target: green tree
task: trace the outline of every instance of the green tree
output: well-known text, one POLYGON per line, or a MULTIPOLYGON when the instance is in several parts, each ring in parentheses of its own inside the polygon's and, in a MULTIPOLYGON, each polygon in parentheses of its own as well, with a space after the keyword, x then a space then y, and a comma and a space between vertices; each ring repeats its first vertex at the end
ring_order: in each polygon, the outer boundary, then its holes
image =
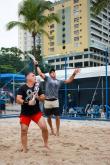
POLYGON ((92 10, 95 14, 96 15, 97 15, 105 8, 109 5, 110 5, 110 0, 96 0, 96 2, 94 2, 92 9, 92 10))
POLYGON ((22 51, 19 49, 15 47, 10 48, 6 48, 2 47, 0 51, 0 73, 13 73, 18 72, 23 68, 25 64, 24 65, 24 61, 23 61, 21 56, 23 56, 22 51))
POLYGON ((46 15, 45 12, 50 10, 52 6, 52 3, 50 1, 40 0, 24 0, 21 5, 20 5, 18 14, 24 18, 24 21, 12 21, 7 24, 7 29, 9 30, 16 26, 18 26, 24 30, 25 30, 31 33, 33 38, 33 52, 35 56, 36 46, 36 36, 38 36, 42 34, 44 34, 48 36, 48 34, 45 29, 45 25, 54 21, 57 21, 55 22, 59 23, 59 19, 57 14, 53 13, 46 15))

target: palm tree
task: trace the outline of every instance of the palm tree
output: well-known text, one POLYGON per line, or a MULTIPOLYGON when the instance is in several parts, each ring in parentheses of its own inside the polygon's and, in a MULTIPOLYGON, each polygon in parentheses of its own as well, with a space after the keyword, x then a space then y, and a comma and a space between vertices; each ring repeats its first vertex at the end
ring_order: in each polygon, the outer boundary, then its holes
POLYGON ((37 34, 38 36, 44 34, 48 36, 49 36, 47 32, 45 31, 44 27, 45 25, 54 21, 58 23, 60 22, 60 21, 57 14, 53 13, 46 15, 45 12, 50 10, 52 6, 52 3, 50 1, 40 0, 24 0, 20 6, 19 9, 18 14, 24 18, 24 20, 23 22, 19 21, 12 21, 7 24, 7 30, 9 30, 15 27, 16 26, 18 26, 24 30, 30 32, 32 34, 33 40, 33 52, 35 52, 36 48, 36 43, 35 43, 37 34))
POLYGON ((110 0, 96 0, 96 1, 93 6, 92 8, 92 12, 93 11, 95 15, 97 15, 105 8, 109 5, 110 5, 110 0))

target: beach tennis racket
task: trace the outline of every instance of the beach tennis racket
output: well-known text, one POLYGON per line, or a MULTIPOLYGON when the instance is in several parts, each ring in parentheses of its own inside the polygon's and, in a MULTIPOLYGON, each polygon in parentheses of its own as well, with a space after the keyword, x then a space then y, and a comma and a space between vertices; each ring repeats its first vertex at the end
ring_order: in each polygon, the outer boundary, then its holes
POLYGON ((35 84, 34 90, 36 94, 37 93, 39 92, 39 83, 38 82, 36 83, 35 84))
POLYGON ((28 54, 29 58, 30 57, 35 63, 36 61, 35 57, 31 54, 28 54))

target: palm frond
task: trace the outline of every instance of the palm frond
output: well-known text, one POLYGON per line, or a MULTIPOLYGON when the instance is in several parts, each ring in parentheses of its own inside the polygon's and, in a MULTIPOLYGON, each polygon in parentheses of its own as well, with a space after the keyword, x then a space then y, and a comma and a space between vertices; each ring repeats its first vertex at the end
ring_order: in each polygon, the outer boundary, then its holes
POLYGON ((41 34, 39 35, 44 34, 49 38, 49 34, 42 28, 40 28, 38 34, 41 34))
POLYGON ((54 21, 58 23, 60 23, 60 18, 59 20, 58 14, 53 13, 49 15, 48 15, 47 19, 49 23, 50 23, 54 21))
POLYGON ((109 5, 110 5, 110 0, 96 0, 96 1, 93 6, 92 8, 91 6, 91 9, 95 15, 97 15, 105 8, 109 5))
POLYGON ((28 28, 26 24, 22 22, 16 21, 13 21, 9 22, 6 26, 8 31, 9 30, 10 30, 15 27, 18 26, 25 30, 29 29, 28 28))

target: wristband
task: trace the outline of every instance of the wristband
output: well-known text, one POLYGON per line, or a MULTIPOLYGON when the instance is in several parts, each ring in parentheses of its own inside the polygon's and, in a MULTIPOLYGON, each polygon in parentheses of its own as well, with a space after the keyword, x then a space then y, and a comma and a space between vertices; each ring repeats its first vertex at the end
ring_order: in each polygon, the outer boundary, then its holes
POLYGON ((34 65, 37 67, 40 65, 36 64, 34 65))
POLYGON ((74 78, 76 75, 76 73, 73 73, 74 78))

